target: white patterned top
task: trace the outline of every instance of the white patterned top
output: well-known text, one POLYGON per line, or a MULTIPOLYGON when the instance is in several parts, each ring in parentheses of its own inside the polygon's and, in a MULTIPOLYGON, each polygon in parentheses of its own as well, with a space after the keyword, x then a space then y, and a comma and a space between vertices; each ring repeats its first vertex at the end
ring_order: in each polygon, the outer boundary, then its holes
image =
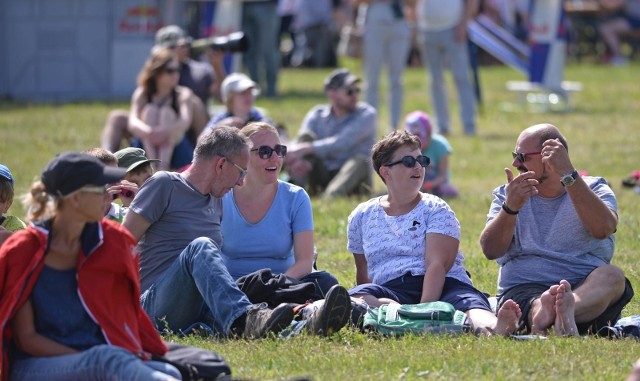
MULTIPOLYGON (((454 213, 447 203, 436 196, 428 194, 422 194, 422 199, 415 208, 406 214, 398 216, 391 216, 387 215, 380 203, 381 197, 371 199, 359 205, 350 215, 348 221, 348 244, 347 249, 354 254, 364 254, 367 261, 369 278, 376 284, 382 284, 408 273, 415 275, 424 275, 426 271, 425 259, 426 247, 426 233, 436 233, 446 235, 459 240, 460 236, 460 225, 454 213)), ((457 279, 468 284, 472 283, 462 263, 464 258, 459 251, 454 264, 446 276, 457 279)))

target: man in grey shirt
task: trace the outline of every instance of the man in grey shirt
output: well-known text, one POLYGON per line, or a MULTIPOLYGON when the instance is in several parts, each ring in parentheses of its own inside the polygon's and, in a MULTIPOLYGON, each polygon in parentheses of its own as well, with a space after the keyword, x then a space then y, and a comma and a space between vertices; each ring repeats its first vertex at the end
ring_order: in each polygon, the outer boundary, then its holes
POLYGON ((624 307, 634 295, 631 285, 621 269, 611 264, 614 250, 614 233, 618 222, 616 198, 611 189, 602 177, 580 176, 570 160, 566 139, 554 125, 540 124, 525 129, 517 140, 512 164, 520 173, 516 177, 509 168, 505 168, 507 183, 493 190, 494 196, 485 227, 480 237, 480 243, 486 257, 497 261, 500 266, 498 281, 499 302, 512 299, 520 305, 525 332, 544 334, 552 327, 557 335, 574 335, 598 332, 601 327, 614 324, 624 307))
POLYGON ((242 335, 246 337, 261 337, 270 332, 276 332, 292 323, 293 313, 290 306, 282 304, 272 310, 260 305, 253 305, 228 273, 220 254, 223 239, 220 233, 221 205, 220 198, 233 187, 243 183, 249 157, 250 141, 235 128, 222 127, 205 132, 200 138, 194 152, 193 164, 184 173, 158 172, 144 183, 132 203, 123 224, 139 242, 141 283, 141 304, 160 331, 166 327, 175 332, 185 332, 199 324, 204 324, 222 336, 242 335))
POLYGON ((374 108, 363 102, 358 101, 360 79, 345 69, 336 69, 326 79, 324 85, 329 104, 315 106, 307 113, 297 137, 297 143, 293 144, 287 153, 286 161, 291 182, 306 188, 311 195, 323 193, 323 197, 330 197, 370 193, 372 182, 372 166, 370 160, 371 149, 376 139, 376 112, 374 108))

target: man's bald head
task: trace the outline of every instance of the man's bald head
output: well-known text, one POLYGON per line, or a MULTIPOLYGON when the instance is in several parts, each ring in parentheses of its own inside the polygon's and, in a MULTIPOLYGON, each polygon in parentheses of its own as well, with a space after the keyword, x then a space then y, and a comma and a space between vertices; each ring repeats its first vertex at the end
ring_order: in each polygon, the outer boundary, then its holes
POLYGON ((568 146, 567 142, 565 138, 557 127, 551 124, 547 123, 544 123, 531 126, 522 131, 517 141, 522 141, 523 139, 531 137, 535 137, 541 147, 544 142, 550 139, 558 139, 564 147, 568 150, 568 146))

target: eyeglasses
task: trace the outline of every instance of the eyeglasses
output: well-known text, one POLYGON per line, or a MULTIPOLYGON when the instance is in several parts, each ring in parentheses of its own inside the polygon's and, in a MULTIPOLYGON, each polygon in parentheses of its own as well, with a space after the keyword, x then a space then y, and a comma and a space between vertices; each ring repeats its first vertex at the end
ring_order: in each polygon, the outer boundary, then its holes
POLYGON ((287 155, 287 146, 278 144, 273 147, 268 146, 264 145, 257 148, 251 149, 252 152, 257 151, 260 158, 266 160, 272 157, 274 150, 278 157, 283 158, 287 155))
POLYGON ((162 70, 166 73, 169 74, 174 74, 179 72, 180 70, 180 68, 174 67, 166 67, 162 70))
POLYGON ((512 154, 513 159, 516 159, 522 163, 524 163, 525 162, 527 157, 530 156, 536 155, 540 155, 543 153, 541 152, 536 152, 522 153, 514 151, 512 154))
POLYGON ((225 157, 226 160, 233 165, 240 171, 240 175, 239 180, 243 180, 246 176, 247 174, 247 170, 238 165, 230 159, 225 157))
POLYGON ((390 162, 383 165, 389 167, 401 163, 408 168, 414 168, 417 162, 422 167, 427 167, 430 163, 429 157, 423 155, 419 155, 415 157, 409 156, 405 156, 402 158, 393 162, 390 162))
POLYGON ((361 89, 356 87, 354 88, 349 88, 345 89, 345 93, 350 96, 354 95, 355 94, 359 94, 361 90, 361 89))
POLYGON ((106 187, 102 186, 84 186, 77 190, 79 191, 91 193, 101 194, 103 195, 107 194, 107 190, 106 187))

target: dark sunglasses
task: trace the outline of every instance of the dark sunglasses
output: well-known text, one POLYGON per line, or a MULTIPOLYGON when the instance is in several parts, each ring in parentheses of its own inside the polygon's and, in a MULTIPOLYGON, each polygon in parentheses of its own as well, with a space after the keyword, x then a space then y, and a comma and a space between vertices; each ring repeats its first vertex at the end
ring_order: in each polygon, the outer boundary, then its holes
POLYGON ((543 152, 536 152, 522 153, 513 151, 512 154, 513 159, 517 159, 519 162, 523 163, 525 162, 527 157, 529 156, 538 155, 539 155, 543 152))
POLYGON ((350 96, 354 95, 355 94, 359 94, 361 90, 360 88, 347 88, 346 90, 345 88, 345 93, 350 96))
POLYGON ((414 157, 410 156, 406 156, 396 161, 385 164, 385 166, 389 167, 401 163, 408 168, 414 168, 417 162, 422 167, 426 167, 430 164, 430 160, 427 156, 421 155, 414 157))
POLYGON ((170 74, 178 73, 180 70, 179 68, 173 67, 165 67, 163 70, 165 73, 170 74))
POLYGON ((278 144, 273 148, 269 146, 264 145, 257 148, 251 149, 251 151, 257 151, 260 158, 265 160, 271 158, 274 150, 278 157, 283 158, 287 155, 287 146, 282 145, 278 144))

